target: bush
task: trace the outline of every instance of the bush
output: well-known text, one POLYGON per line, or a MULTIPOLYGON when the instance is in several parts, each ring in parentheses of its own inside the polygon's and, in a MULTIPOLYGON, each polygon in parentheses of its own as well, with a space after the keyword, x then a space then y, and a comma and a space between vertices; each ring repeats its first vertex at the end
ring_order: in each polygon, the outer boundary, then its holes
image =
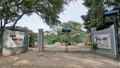
POLYGON ((93 49, 98 49, 97 44, 98 43, 94 43, 93 45, 93 49))

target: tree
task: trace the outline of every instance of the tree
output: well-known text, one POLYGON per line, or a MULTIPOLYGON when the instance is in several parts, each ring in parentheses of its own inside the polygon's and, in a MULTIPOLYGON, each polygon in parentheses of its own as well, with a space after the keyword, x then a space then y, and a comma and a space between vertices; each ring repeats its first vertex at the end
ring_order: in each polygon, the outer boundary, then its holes
POLYGON ((59 37, 55 34, 51 33, 51 34, 44 36, 44 41, 46 42, 50 42, 54 43, 59 41, 58 38, 59 37))
POLYGON ((89 9, 87 13, 87 15, 83 15, 82 18, 84 21, 85 28, 89 31, 87 32, 90 32, 90 28, 95 27, 101 25, 102 21, 101 22, 103 11, 104 11, 103 8, 104 10, 103 6, 102 2, 103 4, 102 0, 84 0, 83 6, 84 4, 86 8, 87 7, 89 9))
POLYGON ((37 44, 38 38, 37 33, 30 33, 29 36, 30 36, 29 39, 29 47, 33 47, 35 44, 36 42, 37 44))
MULTIPOLYGON (((69 34, 69 42, 82 42, 82 40, 86 38, 87 34, 86 32, 82 30, 82 26, 79 22, 71 21, 67 21, 69 22, 65 22, 62 24, 62 28, 70 28, 71 30, 71 32, 69 34)), ((59 37, 63 38, 64 37, 65 39, 65 33, 64 33, 60 31, 59 30, 58 35, 59 37)))
POLYGON ((88 11, 86 15, 83 15, 81 16, 84 21, 85 28, 89 31, 87 32, 90 32, 90 29, 93 27, 99 27, 104 25, 103 20, 103 15, 105 11, 113 10, 116 9, 120 10, 119 6, 120 7, 119 3, 120 5, 120 1, 118 0, 84 0, 83 6, 84 4, 86 8, 87 6, 88 10, 88 11))
POLYGON ((69 22, 65 22, 61 25, 63 26, 58 29, 57 30, 57 34, 51 34, 44 36, 44 40, 58 42, 64 42, 65 44, 66 40, 66 33, 64 33, 62 32, 62 28, 70 28, 71 30, 72 31, 68 34, 67 35, 69 38, 68 42, 69 41, 70 42, 74 42, 78 43, 79 41, 79 43, 86 39, 88 37, 86 32, 82 30, 82 26, 79 22, 71 21, 67 21, 69 22))
MULTIPOLYGON (((0 17, 1 29, 0 33, 1 31, 0 37, 4 36, 3 35, 3 34, 5 27, 7 24, 12 22, 13 24, 12 26, 14 30, 15 25, 16 25, 18 20, 20 19, 25 15, 32 15, 30 14, 35 13, 37 14, 42 18, 45 23, 51 27, 58 26, 61 22, 59 20, 59 13, 61 13, 64 9, 64 5, 68 5, 70 1, 75 1, 73 0, 0 0, 0 17)), ((0 42, 2 42, 2 38, 0 38, 0 42)))
POLYGON ((46 24, 52 27, 52 26, 57 25, 57 27, 60 23, 59 19, 58 21, 59 15, 59 13, 63 11, 64 10, 63 6, 64 8, 64 5, 66 5, 71 1, 73 0, 1 0, 0 3, 0 9, 1 13, 0 11, 1 16, 0 19, 4 20, 6 23, 3 24, 5 25, 12 21, 13 22, 13 26, 14 26, 16 25, 18 20, 21 18, 22 18, 23 15, 28 14, 26 15, 31 15, 32 13, 36 13, 43 19, 46 24))

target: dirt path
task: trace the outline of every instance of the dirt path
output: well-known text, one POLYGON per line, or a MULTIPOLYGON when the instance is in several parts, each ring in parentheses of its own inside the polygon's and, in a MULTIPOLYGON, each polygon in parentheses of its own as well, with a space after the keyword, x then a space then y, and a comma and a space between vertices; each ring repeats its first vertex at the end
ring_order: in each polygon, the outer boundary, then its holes
POLYGON ((1 57, 0 60, 0 68, 120 68, 120 62, 117 62, 111 58, 104 57, 102 56, 89 53, 75 53, 67 52, 69 53, 63 52, 44 52, 42 53, 37 51, 31 50, 29 52, 18 55, 11 56, 7 57, 1 57))
MULTIPOLYGON (((72 52, 78 51, 82 51, 86 52, 90 51, 91 46, 90 48, 90 46, 85 46, 84 43, 81 43, 76 45, 71 46, 73 45, 67 46, 67 51, 74 51, 72 52)), ((59 51, 66 51, 66 45, 63 45, 59 43, 57 43, 53 45, 48 45, 44 47, 44 51, 56 51, 54 52, 59 51)))
POLYGON ((78 46, 70 46, 68 47, 69 51, 68 52, 64 52, 65 50, 65 46, 56 45, 58 46, 52 46, 44 48, 49 51, 42 52, 38 52, 38 48, 31 48, 28 52, 17 55, 6 57, 0 57, 0 68, 120 68, 120 62, 118 62, 111 58, 105 57, 98 55, 90 53, 90 49, 90 47, 82 45, 78 46), (85 51, 89 51, 89 52, 87 52, 85 51), (82 52, 79 51, 84 51, 82 52))

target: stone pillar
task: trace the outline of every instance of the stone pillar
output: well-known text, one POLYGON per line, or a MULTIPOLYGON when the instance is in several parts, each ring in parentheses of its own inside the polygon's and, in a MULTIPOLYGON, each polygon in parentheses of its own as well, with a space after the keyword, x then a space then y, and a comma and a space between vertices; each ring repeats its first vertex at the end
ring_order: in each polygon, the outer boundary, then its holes
POLYGON ((43 52, 44 45, 43 36, 43 29, 38 29, 38 42, 39 46, 38 44, 39 50, 39 52, 43 52))
POLYGON ((93 46, 94 44, 94 33, 96 30, 96 28, 91 28, 91 44, 92 42, 91 47, 91 52, 94 52, 93 46))

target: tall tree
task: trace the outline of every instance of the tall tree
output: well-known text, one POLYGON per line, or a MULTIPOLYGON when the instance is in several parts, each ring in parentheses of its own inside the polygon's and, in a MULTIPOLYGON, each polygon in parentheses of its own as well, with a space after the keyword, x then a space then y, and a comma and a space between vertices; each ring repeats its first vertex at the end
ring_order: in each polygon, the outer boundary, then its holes
POLYGON ((66 33, 64 33, 62 32, 62 28, 70 28, 71 30, 72 31, 68 34, 67 35, 69 38, 69 40, 67 41, 72 42, 81 42, 87 38, 87 33, 86 32, 82 30, 82 25, 78 22, 73 21, 70 21, 62 23, 62 27, 56 30, 57 32, 57 34, 50 34, 45 36, 44 39, 45 40, 47 40, 57 42, 66 42, 66 33))
POLYGON ((59 19, 58 21, 59 17, 59 13, 63 11, 64 9, 64 5, 66 5, 71 1, 73 0, 0 0, 0 8, 1 16, 0 14, 1 18, 0 19, 4 20, 6 23, 3 24, 5 25, 10 22, 12 21, 13 22, 13 26, 14 26, 16 25, 18 20, 21 18, 22 18, 23 15, 28 14, 26 15, 31 15, 31 13, 37 13, 40 17, 41 15, 41 17, 47 25, 51 26, 51 27, 55 25, 59 25, 60 23, 59 19))
MULTIPOLYGON (((74 42, 82 42, 82 40, 83 40, 87 37, 87 33, 86 32, 82 30, 82 26, 79 22, 71 21, 67 21, 69 22, 64 22, 62 25, 63 28, 70 28, 71 30, 71 32, 69 34, 69 39, 70 37, 69 41, 74 42)), ((65 33, 61 33, 59 32, 58 34, 60 38, 61 35, 65 35, 65 33)), ((66 36, 62 36, 64 37, 66 36)))
POLYGON ((103 18, 103 14, 106 10, 107 11, 115 9, 119 9, 118 10, 120 9, 120 4, 119 6, 120 2, 119 0, 84 0, 83 6, 84 4, 86 8, 87 6, 88 10, 87 14, 82 16, 82 18, 84 21, 85 28, 89 31, 87 32, 90 32, 90 29, 93 27, 98 27, 104 25, 102 20, 103 18))
MULTIPOLYGON (((61 13, 64 9, 64 5, 68 5, 70 1, 75 1, 73 0, 0 0, 0 17, 1 29, 0 33, 1 31, 0 37, 4 36, 3 35, 3 34, 5 27, 7 24, 12 22, 13 23, 12 27, 14 28, 17 23, 17 21, 23 17, 25 15, 32 15, 30 14, 35 13, 39 15, 47 25, 51 26, 49 27, 58 26, 61 22, 59 20, 59 13, 61 13)), ((1 39, 3 38, 0 38, 1 43, 2 41, 1 39)))

